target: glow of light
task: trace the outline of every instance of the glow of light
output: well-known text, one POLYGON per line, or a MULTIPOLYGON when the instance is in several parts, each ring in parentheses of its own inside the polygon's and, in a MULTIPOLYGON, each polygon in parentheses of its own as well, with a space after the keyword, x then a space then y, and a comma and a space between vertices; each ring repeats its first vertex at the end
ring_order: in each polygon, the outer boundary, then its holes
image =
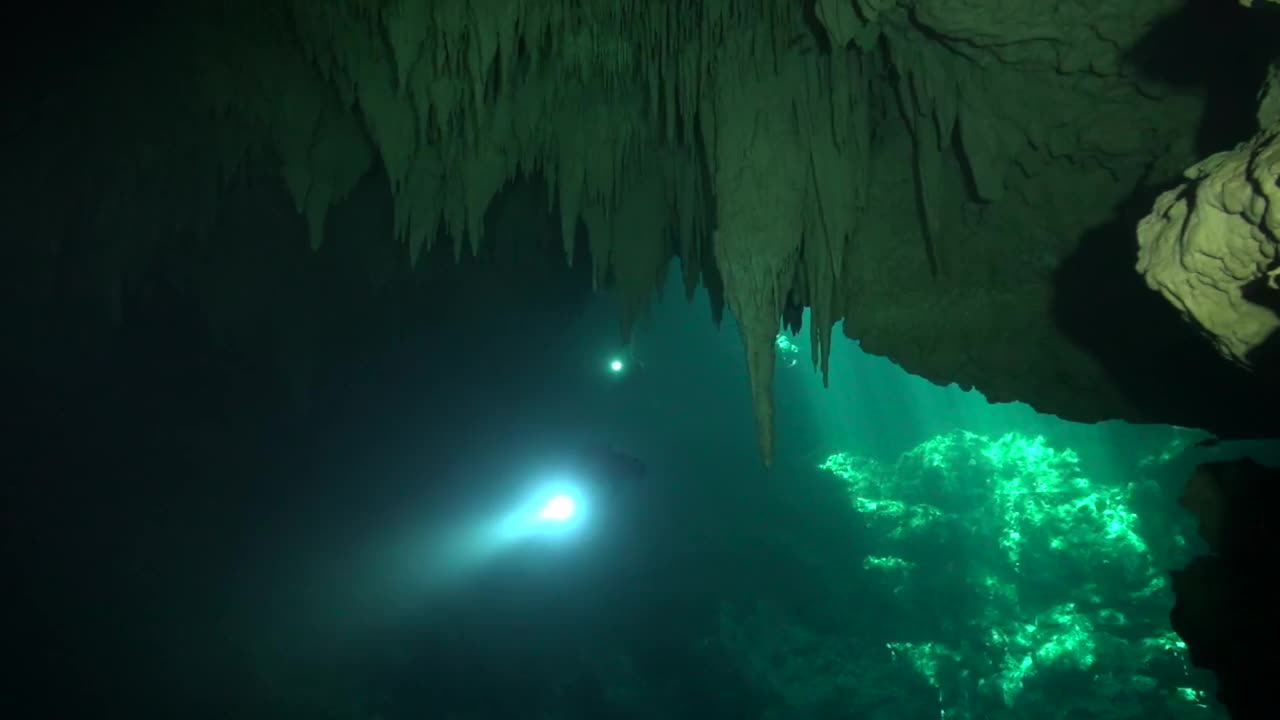
POLYGON ((576 504, 570 496, 563 494, 559 494, 547 501, 539 514, 539 519, 544 521, 560 523, 569 520, 576 511, 576 504))

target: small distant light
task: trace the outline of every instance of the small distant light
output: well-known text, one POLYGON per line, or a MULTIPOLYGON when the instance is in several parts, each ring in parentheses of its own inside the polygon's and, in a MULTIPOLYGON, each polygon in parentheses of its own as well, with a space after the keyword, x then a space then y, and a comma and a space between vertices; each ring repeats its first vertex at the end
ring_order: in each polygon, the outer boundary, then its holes
POLYGON ((618 359, 613 359, 609 364, 609 368, 612 372, 616 373, 620 373, 623 369, 624 365, 622 361, 618 359))
POLYGON ((539 515, 540 520, 555 522, 564 522, 572 517, 576 509, 576 505, 571 497, 564 495, 557 495, 549 500, 543 507, 539 515))

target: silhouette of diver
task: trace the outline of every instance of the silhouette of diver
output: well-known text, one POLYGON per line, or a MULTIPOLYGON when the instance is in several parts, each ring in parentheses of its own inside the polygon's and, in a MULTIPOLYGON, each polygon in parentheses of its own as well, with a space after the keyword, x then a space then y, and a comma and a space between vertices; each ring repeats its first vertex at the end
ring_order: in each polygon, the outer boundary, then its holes
POLYGON ((584 478, 607 488, 610 492, 616 492, 636 485, 641 482, 647 473, 647 466, 639 459, 606 446, 598 445, 588 445, 581 448, 577 456, 575 465, 584 478))

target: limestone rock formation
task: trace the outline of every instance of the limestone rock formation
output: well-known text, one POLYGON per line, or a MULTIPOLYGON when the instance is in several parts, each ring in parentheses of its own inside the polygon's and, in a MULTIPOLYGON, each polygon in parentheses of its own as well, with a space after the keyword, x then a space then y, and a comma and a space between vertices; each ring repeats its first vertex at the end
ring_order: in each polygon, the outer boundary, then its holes
POLYGON ((1201 464, 1188 480, 1181 504, 1199 517, 1199 531, 1211 552, 1193 559, 1184 569, 1171 572, 1176 603, 1170 615, 1173 628, 1185 640, 1192 663, 1213 671, 1219 682, 1218 698, 1236 719, 1274 717, 1275 644, 1279 639, 1274 619, 1277 558, 1280 546, 1273 524, 1280 474, 1276 469, 1245 459, 1201 464))
MULTIPOLYGON (((589 283, 621 295, 625 327, 639 317, 672 260, 679 260, 687 290, 707 286, 715 313, 726 303, 740 324, 764 460, 772 455, 772 381, 775 331, 808 308, 815 364, 824 372, 834 329, 932 381, 978 388, 994 401, 1018 401, 1081 422, 1112 418, 1203 426, 1225 435, 1274 432, 1274 416, 1244 417, 1227 407, 1261 392, 1250 375, 1218 361, 1131 272, 1135 213, 1197 161, 1246 137, 1257 102, 1225 91, 1218 74, 1263 71, 1242 33, 1267 34, 1236 15, 1271 15, 1230 4, 1160 0, 1009 3, 998 0, 711 0, 695 3, 642 0, 197 0, 185 3, 140 3, 126 33, 106 32, 88 20, 78 36, 51 17, 46 34, 61 48, 57 70, 31 80, 24 113, 5 119, 4 234, 15 256, 2 270, 16 291, 8 312, 39 316, 55 298, 83 298, 83 311, 118 319, 123 301, 157 273, 199 298, 215 335, 232 335, 253 323, 302 369, 324 345, 324 315, 338 312, 313 267, 341 262, 377 285, 426 263, 500 254, 535 238, 513 238, 498 199, 517 188, 539 187, 558 222, 565 257, 589 264, 589 283), (299 260, 294 248, 310 246, 314 260, 299 260), (1206 21, 1223 30, 1201 38, 1206 21)), ((1213 306, 1197 298, 1188 307, 1233 356, 1246 356, 1274 317, 1261 309, 1213 306)), ((1245 294, 1249 277, 1270 271, 1267 238, 1235 227, 1231 275, 1212 276, 1223 289, 1245 294)), ((1228 154, 1199 167, 1205 188, 1270 177, 1268 167, 1228 154)), ((1269 216, 1258 191, 1246 203, 1204 195, 1241 223, 1269 216)))
MULTIPOLYGON (((1158 197, 1151 213, 1138 225, 1139 255, 1137 268, 1151 289, 1156 290, 1212 341, 1219 354, 1249 370, 1272 370, 1280 322, 1280 172, 1280 45, 1273 44, 1265 50, 1273 55, 1258 95, 1257 123, 1261 131, 1233 149, 1216 154, 1191 167, 1185 174, 1186 182, 1158 197)), ((1241 0, 1241 6, 1254 7, 1254 0, 1241 0)))
POLYGON ((1280 123, 1276 123, 1236 149, 1209 157, 1186 172, 1189 182, 1160 196, 1152 213, 1137 228, 1140 247, 1138 268, 1151 288, 1158 291, 1210 337, 1221 354, 1244 367, 1254 368, 1258 363, 1257 355, 1280 328, 1280 284, 1276 281, 1280 271, 1280 123))

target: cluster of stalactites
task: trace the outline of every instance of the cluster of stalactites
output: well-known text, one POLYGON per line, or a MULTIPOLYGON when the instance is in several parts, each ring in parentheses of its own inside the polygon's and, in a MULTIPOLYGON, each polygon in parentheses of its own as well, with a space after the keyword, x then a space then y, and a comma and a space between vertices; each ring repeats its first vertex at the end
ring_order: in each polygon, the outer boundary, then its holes
POLYGON ((549 204, 560 212, 565 257, 573 259, 579 225, 585 226, 595 283, 610 282, 622 292, 629 321, 642 310, 672 255, 680 255, 688 283, 697 279, 699 263, 715 261, 744 339, 765 460, 772 458, 772 348, 784 303, 813 305, 815 362, 826 366, 845 246, 864 204, 867 121, 860 60, 854 53, 808 54, 802 4, 786 0, 716 0, 695 4, 638 0, 407 0, 315 2, 288 0, 282 18, 293 37, 284 43, 264 34, 237 41, 235 54, 207 72, 220 113, 238 113, 265 130, 297 209, 307 218, 314 247, 323 243, 325 214, 376 164, 386 171, 394 196, 395 232, 413 262, 440 237, 452 239, 455 255, 479 248, 488 204, 505 184, 523 175, 541 175, 550 189, 549 204))

